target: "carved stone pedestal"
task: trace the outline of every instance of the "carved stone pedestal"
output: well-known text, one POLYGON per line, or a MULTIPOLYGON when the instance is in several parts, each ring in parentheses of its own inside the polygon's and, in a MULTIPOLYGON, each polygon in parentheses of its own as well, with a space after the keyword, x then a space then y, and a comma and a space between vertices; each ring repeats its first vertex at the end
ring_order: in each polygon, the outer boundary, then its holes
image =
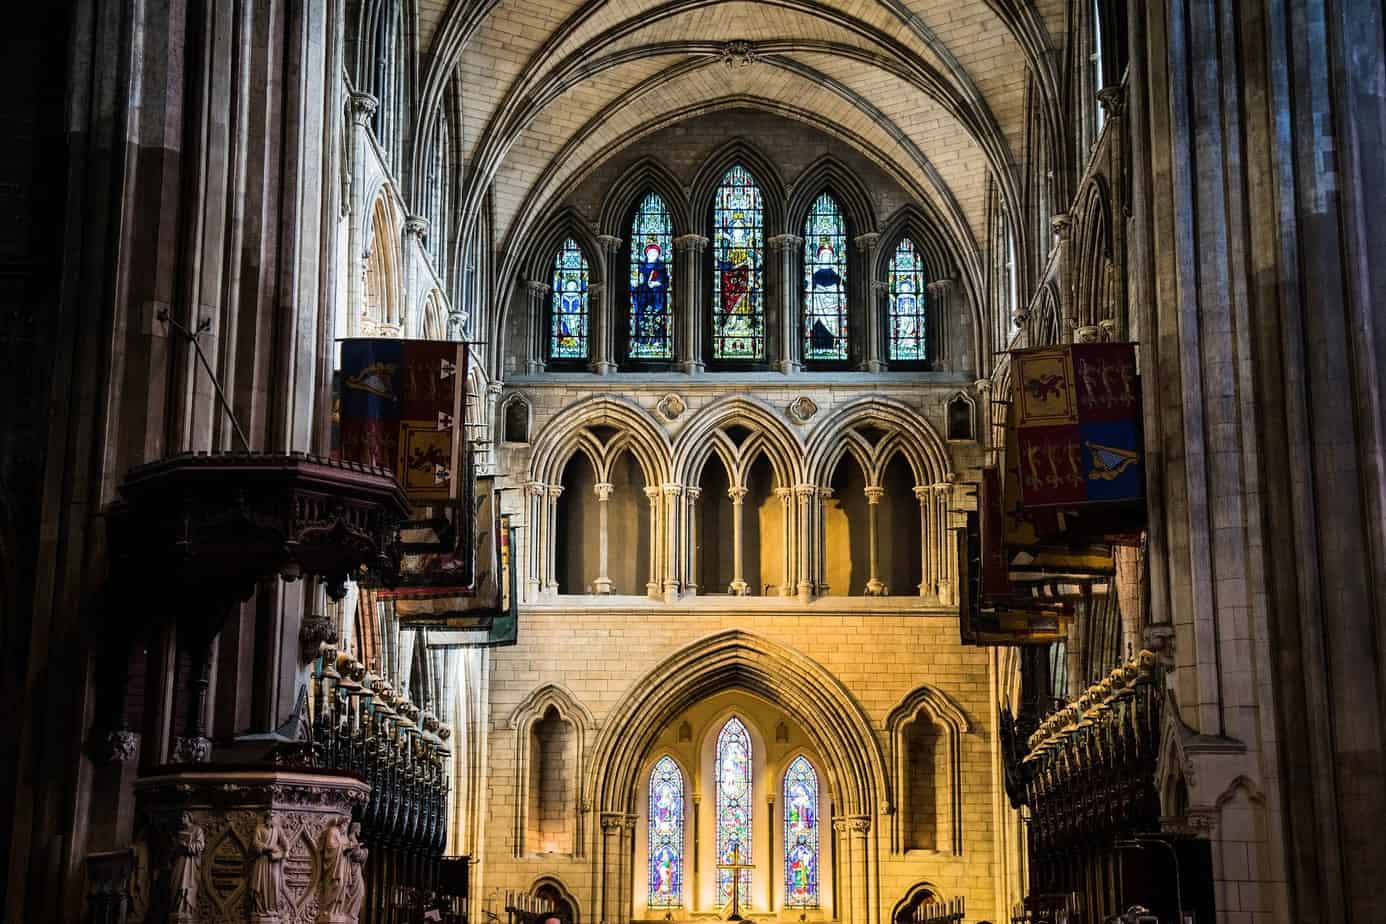
POLYGON ((358 828, 350 823, 352 807, 366 800, 371 787, 356 777, 329 772, 207 766, 169 769, 136 782, 138 817, 129 924, 244 924, 357 924, 365 888, 362 869, 367 853, 358 828))

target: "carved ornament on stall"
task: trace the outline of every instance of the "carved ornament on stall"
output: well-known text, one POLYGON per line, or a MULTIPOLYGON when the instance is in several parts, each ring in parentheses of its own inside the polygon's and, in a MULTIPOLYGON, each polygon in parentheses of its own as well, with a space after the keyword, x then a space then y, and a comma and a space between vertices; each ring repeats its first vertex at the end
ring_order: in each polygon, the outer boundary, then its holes
POLYGON ((656 410, 667 422, 672 422, 682 415, 687 409, 686 403, 676 394, 671 393, 664 396, 656 405, 656 410))

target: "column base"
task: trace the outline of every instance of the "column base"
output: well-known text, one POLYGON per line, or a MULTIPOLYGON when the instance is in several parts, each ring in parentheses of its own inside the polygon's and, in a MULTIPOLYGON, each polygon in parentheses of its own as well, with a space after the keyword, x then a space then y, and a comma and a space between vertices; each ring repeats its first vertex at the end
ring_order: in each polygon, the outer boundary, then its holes
POLYGON ((655 582, 649 582, 646 586, 646 593, 648 598, 652 600, 658 601, 662 600, 661 585, 655 582))
POLYGON ((938 598, 940 603, 946 605, 951 605, 955 603, 951 582, 945 581, 940 581, 938 588, 938 598))
POLYGON ((608 578, 598 578, 593 584, 593 591, 595 594, 604 595, 613 593, 613 582, 608 578))
POLYGON ((860 371, 872 373, 879 373, 887 371, 887 364, 879 360, 869 360, 864 362, 858 367, 860 371))
POLYGON ((802 582, 797 585, 797 594, 800 602, 806 604, 812 602, 813 598, 813 587, 811 583, 802 582))
POLYGON ((539 374, 546 371, 546 364, 541 361, 531 360, 527 362, 527 370, 528 374, 539 374))
POLYGON ((703 362, 691 361, 685 361, 678 364, 678 368, 681 372, 692 375, 701 374, 705 369, 703 362))
POLYGON ((748 596, 749 586, 745 581, 732 581, 729 586, 729 593, 736 596, 748 596))
POLYGON ((869 580, 866 586, 866 596, 884 596, 888 588, 880 581, 874 578, 869 580))
POLYGON ((680 596, 680 587, 677 582, 667 581, 663 587, 663 599, 665 603, 673 603, 677 602, 680 596))
POLYGON ((594 362, 590 367, 590 371, 598 375, 610 375, 614 374, 619 370, 616 364, 606 361, 594 362))
POLYGON ((802 364, 796 361, 790 360, 781 360, 775 364, 775 368, 780 372, 787 375, 796 374, 802 371, 802 364))

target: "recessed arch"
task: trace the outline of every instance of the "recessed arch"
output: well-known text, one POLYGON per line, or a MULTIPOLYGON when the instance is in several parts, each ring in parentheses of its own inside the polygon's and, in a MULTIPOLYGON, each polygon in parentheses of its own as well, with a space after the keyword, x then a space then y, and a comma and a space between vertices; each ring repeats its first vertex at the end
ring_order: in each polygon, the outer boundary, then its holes
MULTIPOLYGON (((533 482, 555 484, 572 452, 579 444, 592 448, 591 441, 584 443, 583 434, 594 427, 611 427, 623 436, 621 450, 629 449, 639 464, 647 485, 661 485, 669 481, 671 448, 663 430, 644 408, 627 400, 606 396, 595 396, 577 402, 562 409, 536 437, 531 456, 530 477, 533 482)), ((601 456, 603 460, 612 454, 602 449, 601 456)))
POLYGON ((675 236, 697 233, 688 211, 685 192, 679 181, 665 165, 653 156, 647 155, 636 160, 624 170, 611 185, 604 197, 598 225, 602 234, 622 238, 627 230, 625 226, 629 215, 639 201, 650 191, 659 194, 668 209, 675 236))
POLYGON ((919 485, 928 485, 946 481, 951 472, 951 462, 943 441, 929 421, 904 402, 881 395, 848 403, 823 420, 811 433, 806 446, 806 474, 813 484, 828 488, 832 472, 841 456, 839 449, 844 443, 850 443, 866 456, 868 473, 881 470, 890 457, 874 448, 866 455, 866 445, 860 441, 851 443, 847 432, 857 427, 874 426, 885 429, 887 438, 899 433, 900 439, 883 439, 877 446, 904 454, 919 485))
POLYGON ((726 451, 727 443, 717 443, 716 431, 738 425, 749 429, 751 433, 744 445, 734 446, 729 473, 735 478, 753 462, 758 452, 764 452, 774 470, 778 487, 790 487, 801 482, 803 450, 798 437, 791 431, 777 412, 757 399, 741 395, 730 395, 713 402, 698 412, 680 432, 673 446, 672 469, 681 484, 697 484, 696 476, 714 446, 719 445, 726 451))
POLYGON ((690 186, 690 212, 701 228, 710 214, 716 192, 729 170, 738 165, 742 166, 751 176, 759 187, 764 211, 764 225, 767 237, 786 231, 784 220, 785 189, 783 180, 776 166, 756 145, 745 139, 738 138, 727 141, 712 152, 699 169, 690 186))

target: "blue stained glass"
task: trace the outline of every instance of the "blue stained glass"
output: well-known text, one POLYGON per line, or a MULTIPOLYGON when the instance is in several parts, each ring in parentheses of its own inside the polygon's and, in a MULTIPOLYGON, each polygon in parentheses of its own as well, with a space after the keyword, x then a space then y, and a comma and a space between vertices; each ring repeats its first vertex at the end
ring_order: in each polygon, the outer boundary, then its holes
POLYGON ((847 226, 837 202, 830 194, 824 193, 817 198, 811 207, 804 226, 805 268, 803 324, 804 358, 809 361, 842 361, 848 358, 847 226))
POLYGON ((570 238, 565 240, 555 257, 551 299, 550 358, 556 360, 582 360, 588 358, 588 295, 589 265, 577 242, 570 238))
POLYGON ((673 261, 672 224, 667 206, 659 195, 652 192, 645 196, 634 214, 629 231, 630 303, 628 334, 628 355, 632 360, 665 360, 673 358, 672 317, 672 279, 673 261))
MULTIPOLYGON (((724 725, 718 737, 716 749, 716 850, 718 864, 750 863, 752 855, 752 750, 748 731, 739 719, 733 715, 724 725)), ((722 903, 731 902, 733 893, 733 871, 718 869, 719 895, 722 903)), ((743 903, 749 902, 751 880, 750 869, 740 871, 740 898, 743 903)))
POLYGON ((783 788, 784 820, 785 906, 792 908, 809 908, 819 906, 819 842, 818 823, 819 791, 817 775, 811 763, 801 755, 791 763, 785 774, 783 788))
POLYGON ((739 360, 756 361, 765 359, 765 325, 763 295, 763 197, 758 184, 744 167, 736 164, 727 171, 717 191, 713 209, 713 292, 712 357, 716 360, 739 360))
POLYGON ((895 361, 927 361, 927 301, 923 263, 912 239, 904 236, 898 244, 889 264, 888 281, 888 329, 889 359, 895 361))
POLYGON ((673 758, 666 756, 657 762, 650 775, 648 803, 648 841, 649 875, 648 906, 653 907, 681 907, 684 863, 684 778, 673 758))

